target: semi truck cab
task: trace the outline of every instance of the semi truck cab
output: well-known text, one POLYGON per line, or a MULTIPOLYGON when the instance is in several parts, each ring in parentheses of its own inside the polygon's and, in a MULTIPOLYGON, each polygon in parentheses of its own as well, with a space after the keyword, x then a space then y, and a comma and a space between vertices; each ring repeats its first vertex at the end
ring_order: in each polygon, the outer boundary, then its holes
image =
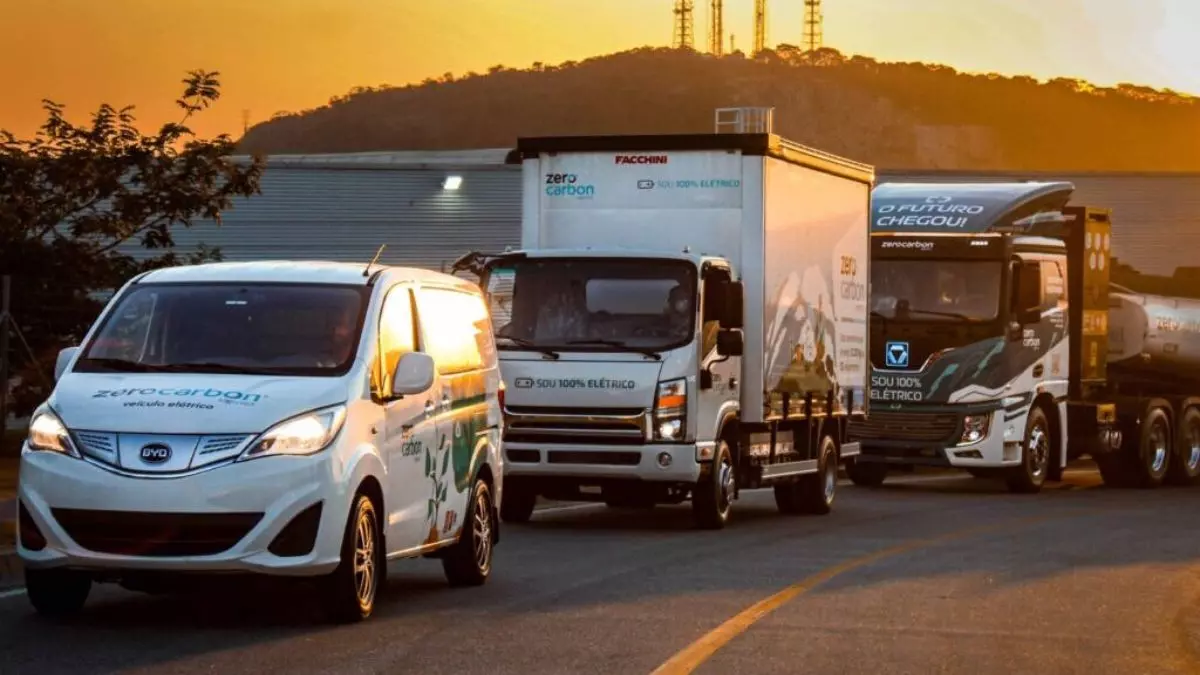
POLYGON ((1013 492, 1037 492, 1047 479, 1058 479, 1067 459, 1063 446, 1071 363, 1067 252, 1063 239, 1027 234, 1040 218, 1059 217, 1074 188, 1068 183, 927 184, 884 183, 874 189, 871 253, 871 416, 851 424, 850 436, 862 444, 862 453, 847 472, 857 485, 878 486, 890 472, 919 466, 958 467, 980 477, 1003 477, 1013 492))

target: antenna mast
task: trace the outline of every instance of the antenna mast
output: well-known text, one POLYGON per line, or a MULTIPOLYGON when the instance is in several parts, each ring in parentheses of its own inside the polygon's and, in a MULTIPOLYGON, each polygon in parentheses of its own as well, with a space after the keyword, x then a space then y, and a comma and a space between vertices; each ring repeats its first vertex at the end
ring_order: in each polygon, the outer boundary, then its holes
POLYGON ((766 13, 767 9, 766 4, 766 0, 755 0, 754 42, 752 56, 756 56, 766 49, 767 18, 766 13))
POLYGON ((374 257, 364 270, 362 277, 368 277, 371 267, 375 265, 379 259, 382 253, 386 246, 386 244, 381 244, 374 257))
POLYGON ((694 49, 694 27, 693 16, 694 0, 676 0, 673 12, 675 18, 674 29, 673 46, 678 49, 694 49))
POLYGON ((803 41, 803 52, 813 52, 823 48, 823 15, 821 11, 821 0, 804 0, 805 6, 803 41))
POLYGON ((709 42, 709 50, 713 55, 720 56, 724 53, 723 7, 723 0, 711 0, 710 11, 709 42))

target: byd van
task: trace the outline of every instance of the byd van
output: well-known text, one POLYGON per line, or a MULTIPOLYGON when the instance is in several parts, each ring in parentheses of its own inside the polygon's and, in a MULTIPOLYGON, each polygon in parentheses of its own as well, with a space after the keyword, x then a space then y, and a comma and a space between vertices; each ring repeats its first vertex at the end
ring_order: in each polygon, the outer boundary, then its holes
POLYGON ((40 613, 59 616, 81 610, 94 581, 114 581, 134 590, 156 590, 159 579, 178 580, 182 573, 239 572, 315 579, 326 609, 335 619, 353 621, 370 616, 390 559, 419 556, 438 557, 451 585, 483 585, 491 571, 502 490, 500 380, 490 318, 477 286, 449 275, 414 269, 313 262, 209 263, 150 271, 131 280, 114 296, 79 346, 60 353, 54 392, 34 413, 21 457, 18 510, 19 542, 29 600, 40 613))

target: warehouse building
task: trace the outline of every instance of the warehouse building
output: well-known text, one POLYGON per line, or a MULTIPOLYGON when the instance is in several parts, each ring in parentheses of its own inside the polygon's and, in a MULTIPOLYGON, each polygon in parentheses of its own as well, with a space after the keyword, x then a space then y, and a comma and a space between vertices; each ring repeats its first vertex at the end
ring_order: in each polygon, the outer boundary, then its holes
MULTIPOLYGON (((519 244, 521 197, 520 166, 505 163, 509 148, 462 151, 430 152, 388 152, 270 157, 262 182, 262 195, 237 200, 220 227, 207 222, 176 231, 177 244, 186 249, 201 243, 220 248, 226 260, 285 259, 320 259, 369 262, 381 244, 387 245, 380 262, 443 269, 468 250, 500 251, 519 244)), ((915 171, 879 170, 879 181, 940 181, 1067 180, 1077 185, 1075 202, 1113 209, 1115 254, 1121 262, 1147 272, 1170 275, 1175 268, 1196 265, 1193 252, 1200 249, 1200 174, 1138 174, 1104 173, 1073 174, 915 171)))

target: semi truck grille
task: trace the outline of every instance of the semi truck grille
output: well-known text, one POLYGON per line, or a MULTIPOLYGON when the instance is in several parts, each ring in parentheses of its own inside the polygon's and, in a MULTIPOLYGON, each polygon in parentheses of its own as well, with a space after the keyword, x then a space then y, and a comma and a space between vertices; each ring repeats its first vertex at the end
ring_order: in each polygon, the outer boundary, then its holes
POLYGON ((959 426, 958 415, 950 413, 926 414, 916 413, 877 412, 871 411, 866 419, 855 419, 849 424, 848 435, 854 440, 869 441, 874 440, 897 441, 939 442, 949 442, 959 426))
POLYGON ((512 406, 505 408, 505 421, 504 440, 508 442, 625 445, 644 444, 649 437, 649 412, 641 409, 591 409, 512 406))
POLYGON ((262 513, 148 513, 104 510, 60 509, 52 509, 53 516, 72 540, 82 547, 99 553, 153 557, 198 556, 222 553, 237 544, 262 518, 262 513))

